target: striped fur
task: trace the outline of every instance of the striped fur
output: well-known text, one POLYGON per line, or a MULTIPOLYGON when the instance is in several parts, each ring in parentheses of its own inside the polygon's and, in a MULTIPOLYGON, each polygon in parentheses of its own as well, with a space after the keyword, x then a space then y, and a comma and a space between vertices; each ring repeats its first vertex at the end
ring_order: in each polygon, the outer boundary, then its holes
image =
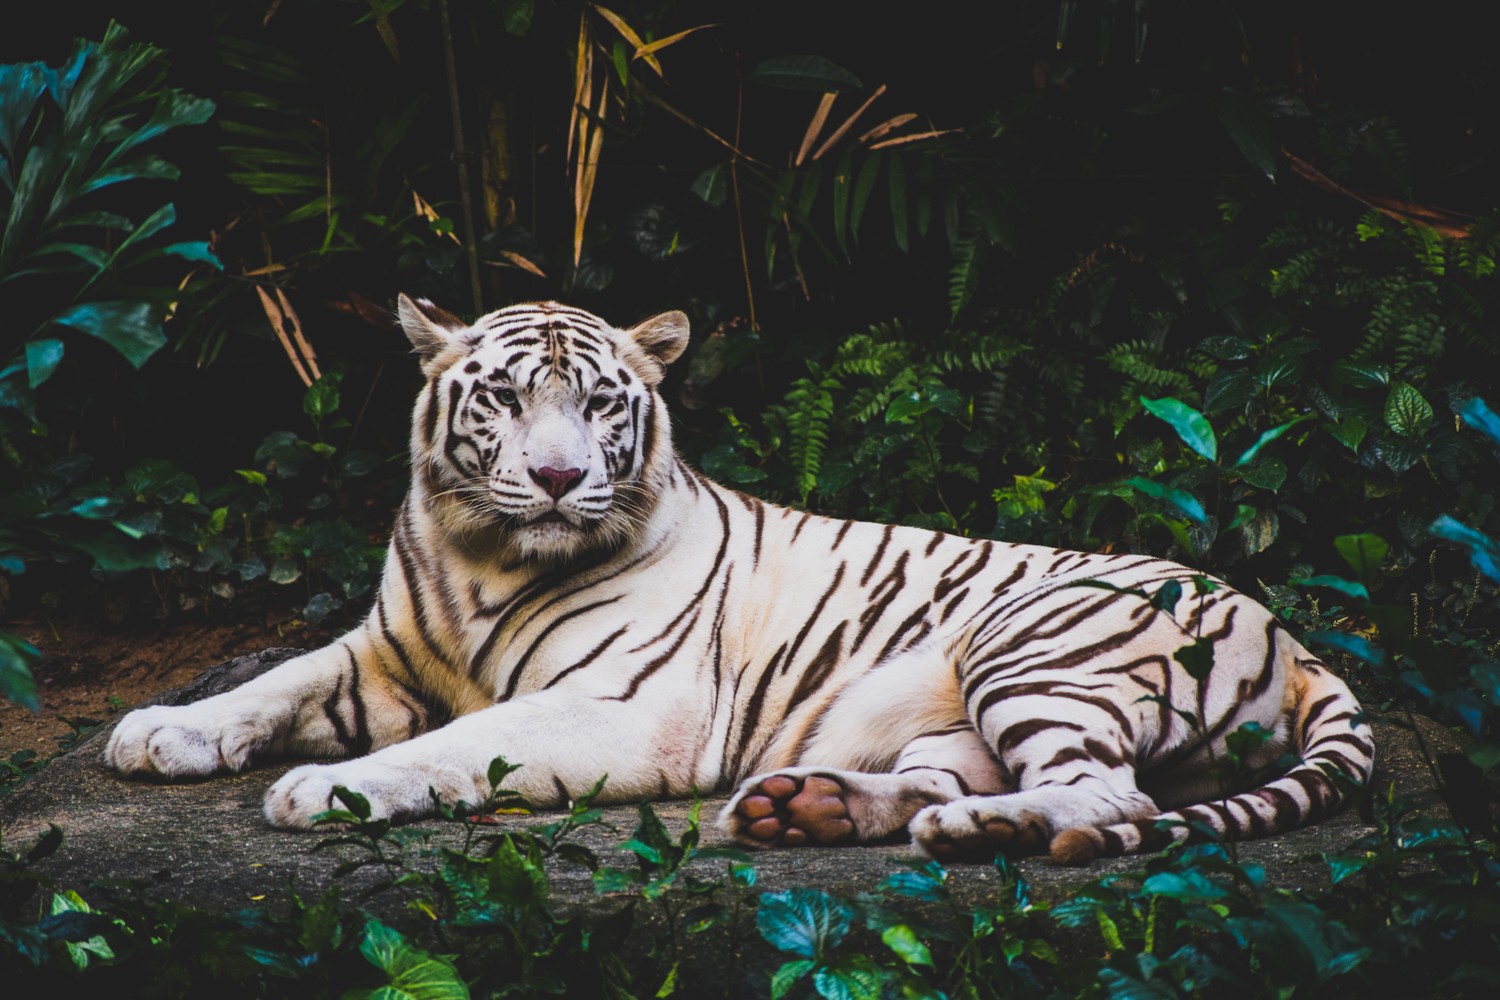
POLYGON ((1375 747, 1349 690, 1286 634, 1264 608, 1223 585, 1162 611, 1140 596, 1193 571, 1146 555, 1102 555, 968 539, 910 528, 833 520, 764 503, 709 481, 675 456, 658 383, 687 343, 686 317, 670 312, 624 331, 554 302, 508 307, 469 325, 403 296, 399 313, 429 378, 413 410, 411 489, 398 512, 383 580, 369 617, 350 633, 233 691, 189 706, 145 708, 127 715, 110 739, 105 759, 120 772, 186 777, 242 768, 255 759, 286 754, 349 758, 295 768, 269 789, 264 812, 276 826, 307 827, 341 784, 365 794, 376 816, 408 818, 431 811, 431 799, 478 801, 493 756, 524 765, 512 780, 537 805, 561 805, 607 773, 607 802, 736 789, 719 822, 735 839, 757 847, 869 842, 909 832, 921 849, 943 860, 1049 851, 1065 864, 1155 847, 1200 825, 1232 838, 1289 830, 1337 806, 1342 792, 1330 773, 1361 783, 1369 777, 1375 747), (1228 796, 1214 773, 1228 734, 1250 721, 1274 734, 1249 764, 1266 765, 1291 750, 1304 761, 1281 777, 1228 796), (1200 635, 1215 642, 1215 667, 1201 684, 1174 657, 1200 635))

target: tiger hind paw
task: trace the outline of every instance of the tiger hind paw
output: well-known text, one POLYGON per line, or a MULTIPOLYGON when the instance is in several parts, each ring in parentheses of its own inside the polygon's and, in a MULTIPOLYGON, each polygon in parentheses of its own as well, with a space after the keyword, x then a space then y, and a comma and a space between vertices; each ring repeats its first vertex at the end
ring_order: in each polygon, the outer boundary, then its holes
POLYGON ((747 780, 721 815, 721 824, 737 841, 756 847, 835 846, 855 841, 855 824, 851 819, 844 786, 832 776, 777 773, 747 780))
POLYGON ((943 805, 935 805, 922 810, 913 818, 910 827, 914 842, 927 855, 940 862, 984 862, 993 859, 997 853, 1012 857, 1040 854, 1048 850, 1050 835, 1048 824, 1040 815, 1027 811, 1016 811, 1008 815, 973 807, 970 801, 960 800, 943 805))

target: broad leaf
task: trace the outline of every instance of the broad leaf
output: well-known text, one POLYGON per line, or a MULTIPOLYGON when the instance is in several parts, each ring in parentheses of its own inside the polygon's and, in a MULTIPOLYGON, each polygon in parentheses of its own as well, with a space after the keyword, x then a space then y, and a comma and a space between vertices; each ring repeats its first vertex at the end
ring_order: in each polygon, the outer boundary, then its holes
POLYGON ((166 343, 158 308, 147 302, 104 301, 79 304, 53 318, 53 322, 80 330, 108 343, 137 369, 166 343))
POLYGON ((1430 524, 1428 530, 1435 536, 1464 546, 1469 549, 1472 565, 1492 581, 1500 582, 1500 544, 1494 539, 1465 525, 1448 515, 1441 515, 1430 524))
POLYGON ((1169 424, 1190 448, 1210 461, 1216 461, 1218 456, 1217 443, 1213 429, 1201 412, 1174 398, 1169 397, 1153 400, 1141 395, 1140 402, 1150 413, 1169 424))
POLYGON ((1225 92, 1213 100, 1213 109, 1219 121, 1247 161, 1267 178, 1274 181, 1278 157, 1276 139, 1265 114, 1255 102, 1243 96, 1225 92))
POLYGON ((1307 633, 1303 637, 1303 643, 1334 649, 1348 654, 1369 664, 1377 666, 1385 663, 1386 653, 1363 636, 1329 630, 1322 630, 1307 633))
POLYGON ((1360 580, 1367 581, 1373 579, 1378 572, 1380 566, 1389 551, 1389 544, 1380 536, 1368 533, 1337 536, 1334 541, 1335 548, 1348 565, 1354 569, 1360 580))
POLYGON ((1369 428, 1365 420, 1356 416, 1348 416, 1336 423, 1324 423, 1324 428, 1342 444, 1356 454, 1369 428))
POLYGON ((777 949, 807 958, 814 958, 825 954, 841 942, 850 928, 853 912, 842 902, 819 889, 795 888, 783 892, 763 893, 756 917, 757 926, 762 936, 777 949))
POLYGON ((881 936, 883 942, 899 957, 909 965, 934 965, 930 950, 917 936, 910 926, 903 924, 895 924, 885 928, 881 936))
POLYGON ((1207 637, 1200 637, 1190 644, 1179 648, 1174 654, 1174 658, 1192 678, 1200 682, 1206 679, 1212 671, 1215 661, 1215 642, 1207 637))
POLYGON ((1244 523, 1240 528, 1246 554, 1255 555, 1265 550, 1275 541, 1279 534, 1279 518, 1274 510, 1265 509, 1257 512, 1255 516, 1244 523))
POLYGON ((1337 576, 1329 575, 1320 575, 1291 581, 1294 586, 1307 588, 1314 587, 1322 587, 1338 591, 1348 597, 1363 601, 1369 601, 1369 592, 1364 584, 1337 576))
POLYGON ((41 385, 51 377, 64 356, 64 346, 62 341, 50 337, 28 342, 25 346, 25 352, 28 382, 29 386, 34 389, 41 385))
POLYGON ((40 703, 32 669, 41 662, 41 654, 36 647, 18 635, 0 631, 0 696, 35 713, 40 711, 40 703))
POLYGON ((1126 481, 1128 485, 1149 496, 1166 501, 1190 519, 1201 526, 1207 524, 1207 515, 1202 503, 1195 497, 1185 491, 1167 486, 1139 477, 1135 477, 1126 481))
POLYGON ((372 918, 367 924, 360 952, 371 963, 388 975, 389 984, 374 990, 370 996, 386 1000, 466 1000, 471 995, 467 986, 449 960, 412 947, 401 934, 372 918))
POLYGON ((1405 437, 1412 437, 1420 434, 1431 425, 1434 415, 1432 407, 1419 391, 1407 383, 1402 382, 1393 387, 1386 400, 1384 411, 1385 422, 1392 431, 1405 437))

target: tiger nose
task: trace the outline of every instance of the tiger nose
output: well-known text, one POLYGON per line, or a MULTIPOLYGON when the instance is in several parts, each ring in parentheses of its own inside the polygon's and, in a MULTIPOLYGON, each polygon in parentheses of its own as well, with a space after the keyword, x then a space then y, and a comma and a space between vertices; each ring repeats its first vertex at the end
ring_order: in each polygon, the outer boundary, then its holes
POLYGON ((559 499, 583 478, 584 471, 580 469, 558 469, 551 467, 528 470, 531 478, 547 492, 553 499, 559 499))

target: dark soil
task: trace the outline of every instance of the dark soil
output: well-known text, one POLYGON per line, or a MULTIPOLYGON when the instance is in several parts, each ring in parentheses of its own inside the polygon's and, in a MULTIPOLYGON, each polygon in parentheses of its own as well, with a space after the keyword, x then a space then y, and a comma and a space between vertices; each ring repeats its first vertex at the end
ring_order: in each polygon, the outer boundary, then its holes
POLYGON ((234 657, 277 646, 318 647, 340 631, 326 624, 313 629, 289 611, 270 611, 247 620, 213 622, 202 618, 185 618, 169 623, 143 621, 117 626, 75 617, 49 619, 40 617, 8 621, 4 628, 30 641, 42 651, 43 661, 35 673, 42 705, 40 714, 35 714, 0 700, 0 761, 25 748, 47 757, 73 738, 75 728, 108 721, 125 709, 142 704, 162 691, 183 686, 205 668, 234 657))

